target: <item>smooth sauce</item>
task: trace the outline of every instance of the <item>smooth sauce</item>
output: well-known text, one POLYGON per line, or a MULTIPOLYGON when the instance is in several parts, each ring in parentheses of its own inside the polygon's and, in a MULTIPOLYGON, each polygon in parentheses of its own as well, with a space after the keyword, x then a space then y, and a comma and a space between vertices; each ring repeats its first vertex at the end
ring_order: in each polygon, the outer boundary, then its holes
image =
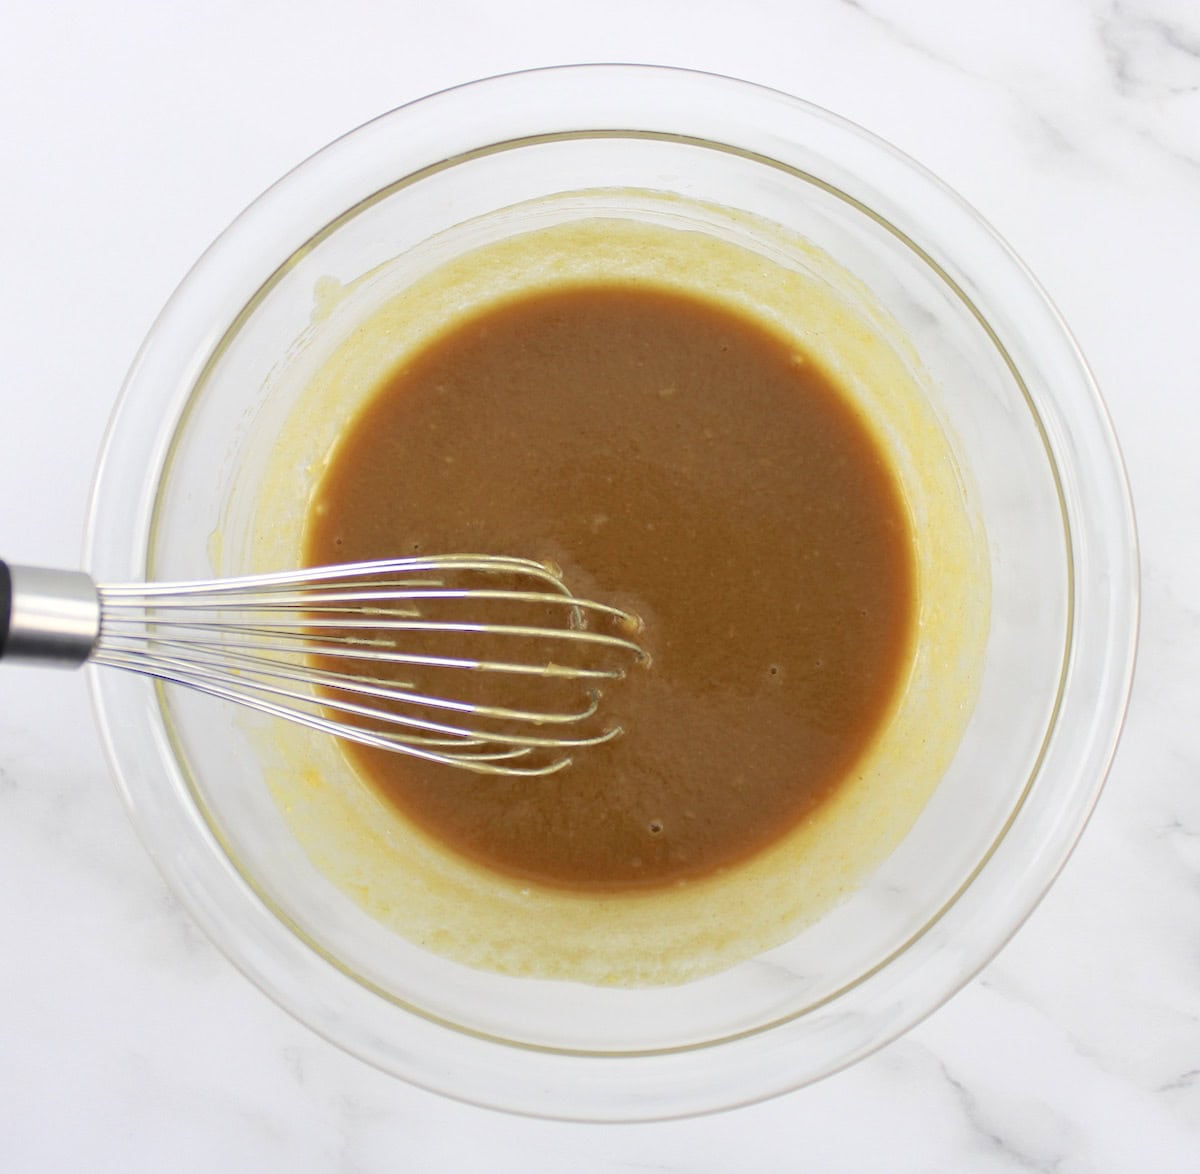
POLYGON ((346 747, 357 772, 412 822, 455 851, 504 874, 565 889, 628 890, 666 886, 735 866, 793 829, 847 778, 890 710, 911 655, 914 602, 912 543, 906 511, 886 457, 834 381, 777 333, 721 305, 676 291, 609 282, 522 295, 469 318, 429 344, 381 385, 341 437, 308 512, 304 555, 311 564, 427 553, 504 553, 558 561, 575 591, 633 608, 647 621, 642 640, 654 662, 605 693, 605 706, 627 731, 612 743, 580 753, 568 771, 537 780, 478 777, 365 747, 346 747))

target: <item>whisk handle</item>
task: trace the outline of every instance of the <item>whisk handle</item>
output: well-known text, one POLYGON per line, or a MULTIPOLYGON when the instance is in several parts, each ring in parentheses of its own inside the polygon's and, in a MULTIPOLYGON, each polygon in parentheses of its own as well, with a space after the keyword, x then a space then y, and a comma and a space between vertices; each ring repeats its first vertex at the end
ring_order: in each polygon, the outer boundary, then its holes
POLYGON ((0 659, 76 668, 87 660, 99 636, 100 624, 100 597, 93 581, 86 573, 7 564, 0 560, 0 659))
POLYGON ((0 560, 0 657, 2 657, 5 649, 10 625, 12 588, 11 583, 11 574, 6 563, 0 560))

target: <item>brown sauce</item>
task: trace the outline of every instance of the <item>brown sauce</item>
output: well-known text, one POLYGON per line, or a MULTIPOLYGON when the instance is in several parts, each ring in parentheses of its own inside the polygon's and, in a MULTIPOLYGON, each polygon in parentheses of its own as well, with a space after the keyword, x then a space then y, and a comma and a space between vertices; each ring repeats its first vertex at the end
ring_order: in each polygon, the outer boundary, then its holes
POLYGON ((304 554, 309 564, 449 552, 514 554, 560 562, 574 591, 638 610, 648 625, 640 639, 654 660, 605 693, 605 708, 626 730, 615 742, 581 752, 566 772, 532 780, 478 776, 359 746, 346 747, 358 773, 411 821, 458 853, 508 875, 570 889, 637 889, 671 884, 737 865, 797 826, 848 776, 885 717, 908 666, 913 626, 913 562, 907 514, 885 455, 835 382, 784 339, 750 318, 693 295, 611 282, 525 295, 470 317, 416 354, 379 387, 339 441, 308 514, 304 554))

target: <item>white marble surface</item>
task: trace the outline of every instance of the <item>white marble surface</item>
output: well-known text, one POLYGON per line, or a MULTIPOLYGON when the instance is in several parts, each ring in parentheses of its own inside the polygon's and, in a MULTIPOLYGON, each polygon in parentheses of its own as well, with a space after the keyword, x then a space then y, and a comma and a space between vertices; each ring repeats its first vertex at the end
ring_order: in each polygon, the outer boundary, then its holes
POLYGON ((108 5, 7 0, 0 8, 0 500, 5 502, 0 550, 15 561, 76 562, 91 472, 105 420, 128 363, 159 307, 199 251, 263 186, 330 138, 399 103, 454 82, 520 67, 583 60, 638 60, 710 69, 778 86, 840 112, 899 144, 965 194, 1031 264, 1073 327, 1108 399, 1129 465, 1143 541, 1144 619, 1138 675, 1124 739, 1105 794, 1078 851, 1034 917, 982 976, 901 1042, 823 1084, 751 1109, 661 1126, 591 1127, 525 1121, 454 1104, 386 1078, 308 1033, 235 973, 176 906, 133 834, 105 771, 81 679, 7 668, 0 675, 0 1170, 560 1171, 1200 1171, 1200 476, 1195 455, 1200 434, 1200 9, 1193 0, 1041 0, 964 4, 943 0, 444 0, 440 2, 137 0, 108 5))

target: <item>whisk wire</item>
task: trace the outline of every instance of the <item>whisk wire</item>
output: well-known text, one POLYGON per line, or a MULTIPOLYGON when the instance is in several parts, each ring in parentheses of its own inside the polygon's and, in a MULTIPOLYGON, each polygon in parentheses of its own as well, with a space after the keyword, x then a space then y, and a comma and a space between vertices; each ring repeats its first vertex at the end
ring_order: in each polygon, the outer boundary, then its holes
POLYGON ((633 638, 641 622, 621 608, 573 596, 557 568, 523 559, 472 555, 390 560, 221 580, 99 586, 100 630, 91 657, 95 662, 143 673, 365 745, 482 773, 543 776, 565 768, 574 749, 606 743, 621 733, 620 726, 597 724, 600 685, 623 677, 627 663, 647 658, 633 638), (495 678, 570 683, 585 692, 574 705, 500 704, 490 685, 479 698, 452 685, 495 678), (442 618, 447 610, 466 606, 479 618, 442 618), (472 640, 482 640, 480 656, 463 655, 472 640), (435 719, 434 713, 458 714, 462 722, 435 719), (496 654, 510 646, 519 655, 496 654), (495 586, 499 577, 515 585, 495 586))

